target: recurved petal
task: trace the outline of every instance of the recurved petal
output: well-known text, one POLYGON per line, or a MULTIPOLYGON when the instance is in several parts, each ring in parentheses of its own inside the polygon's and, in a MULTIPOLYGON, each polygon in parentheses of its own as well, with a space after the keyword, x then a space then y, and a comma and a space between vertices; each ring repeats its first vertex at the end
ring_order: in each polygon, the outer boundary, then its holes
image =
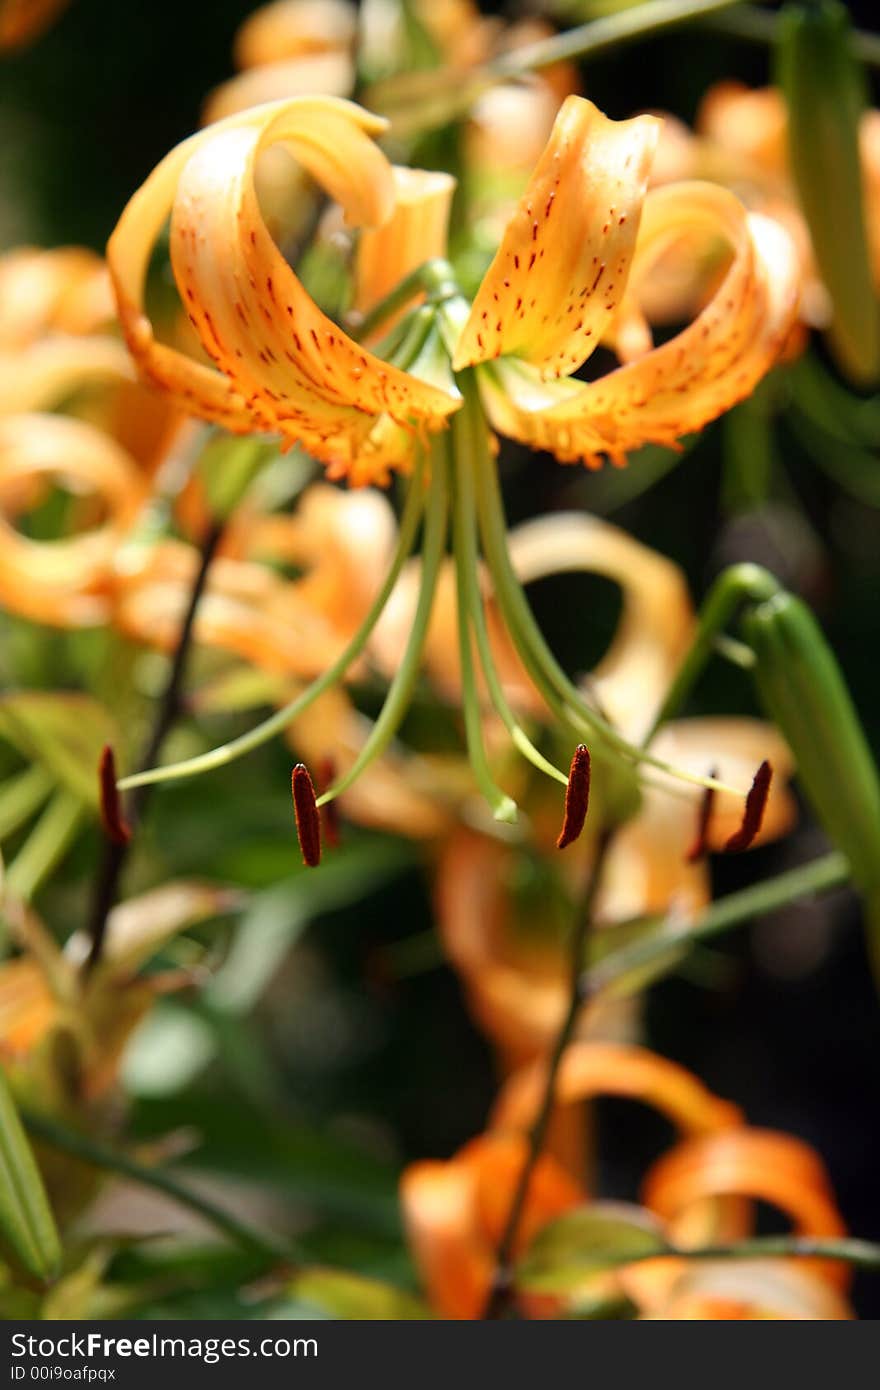
POLYGON ((653 189, 646 200, 639 245, 629 284, 636 296, 656 257, 684 231, 702 230, 707 242, 726 243, 733 256, 712 298, 688 327, 662 345, 593 383, 542 383, 523 364, 500 362, 485 374, 484 391, 492 422, 498 429, 536 448, 551 450, 563 463, 581 460, 590 467, 600 467, 604 455, 623 465, 628 452, 648 442, 674 446, 681 436, 697 431, 749 394, 777 360, 795 319, 800 286, 798 259, 790 236, 774 221, 746 210, 728 190, 702 182, 653 189))
POLYGON ((393 166, 395 201, 392 215, 379 226, 365 229, 360 236, 355 269, 355 308, 365 312, 387 295, 401 280, 429 259, 446 256, 449 216, 456 180, 448 173, 393 166))
POLYGON ((651 160, 661 127, 658 118, 644 115, 625 122, 611 122, 590 102, 572 95, 562 105, 548 143, 480 287, 456 351, 455 366, 460 368, 505 355, 516 355, 537 367, 544 378, 568 375, 584 361, 602 337, 623 296, 635 245, 651 160))
POLYGON ((97 623, 106 617, 106 598, 113 557, 144 496, 144 483, 132 458, 109 437, 85 422, 54 415, 26 414, 0 419, 0 599, 8 608, 37 620, 67 627, 97 623), (23 534, 14 526, 17 518, 52 480, 61 481, 80 502, 80 511, 89 519, 95 511, 104 513, 101 521, 69 536, 42 543, 23 534))
MULTIPOLYGON (((304 97, 252 109, 210 127, 171 151, 130 202, 107 247, 128 344, 146 375, 171 391, 192 412, 240 431, 280 432, 288 441, 300 441, 339 475, 348 472, 358 453, 376 454, 376 477, 389 467, 405 466, 417 429, 438 428, 457 400, 388 364, 358 346, 316 307, 271 239, 260 211, 254 180, 257 155, 278 144, 287 148, 358 226, 381 223, 392 211, 394 196, 391 168, 370 137, 382 130, 382 122, 352 104, 337 99, 304 97), (158 343, 143 309, 144 275, 153 244, 169 211, 172 215, 171 257, 180 292, 213 368, 191 360, 158 343)), ((370 466, 362 457, 360 481, 369 481, 370 466)))
POLYGON ((629 737, 638 739, 645 733, 692 639, 694 616, 683 573, 674 562, 644 546, 612 524, 580 513, 562 513, 524 523, 510 534, 511 557, 519 577, 525 584, 554 573, 582 571, 602 574, 619 584, 623 593, 623 609, 612 643, 590 676, 589 686, 614 722, 629 737))
MULTIPOLYGON (((570 1105, 598 1095, 617 1095, 648 1104, 669 1118, 684 1135, 699 1135, 725 1131, 739 1124, 742 1118, 736 1106, 715 1096, 687 1069, 642 1047, 580 1040, 570 1045, 560 1066, 555 1089, 556 1105, 570 1105)), ((526 1130, 539 1104, 545 1078, 546 1064, 539 1060, 513 1075, 501 1089, 491 1116, 491 1129, 526 1130)))
POLYGON ((54 334, 32 344, 26 349, 0 351, 0 415, 50 409, 80 389, 93 385, 136 380, 133 365, 123 342, 108 336, 81 337, 64 334, 54 334))
MULTIPOLYGON (((810 1146, 792 1136, 768 1130, 743 1128, 691 1138, 665 1154, 648 1173, 642 1194, 646 1205, 670 1225, 674 1238, 696 1247, 714 1238, 714 1232, 706 1227, 707 1199, 734 1196, 759 1200, 775 1206, 791 1218, 797 1232, 805 1236, 839 1236, 847 1230, 838 1210, 823 1161, 810 1146)), ((809 1262, 833 1287, 847 1287, 851 1272, 841 1262, 809 1262)))

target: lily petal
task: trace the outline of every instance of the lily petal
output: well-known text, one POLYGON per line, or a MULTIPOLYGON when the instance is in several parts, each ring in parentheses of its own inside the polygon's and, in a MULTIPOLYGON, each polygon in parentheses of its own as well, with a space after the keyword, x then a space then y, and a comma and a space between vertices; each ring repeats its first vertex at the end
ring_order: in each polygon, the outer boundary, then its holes
POLYGON ((11 609, 37 620, 70 627, 101 622, 107 615, 106 592, 114 555, 144 496, 144 481, 132 459, 109 437, 85 422, 54 415, 26 414, 0 419, 0 600, 11 609), (31 491, 53 476, 62 479, 78 492, 96 495, 106 512, 106 520, 93 529, 71 537, 47 542, 35 541, 16 530, 12 522, 31 491))
POLYGON ((383 130, 383 122, 352 104, 337 99, 303 97, 264 106, 233 116, 189 139, 166 156, 126 208, 107 248, 127 342, 145 375, 176 395, 187 409, 237 432, 280 432, 289 442, 300 441, 338 475, 349 473, 358 454, 361 482, 383 477, 389 467, 404 468, 416 431, 441 427, 447 414, 459 405, 453 397, 382 361, 356 344, 315 306, 267 233, 254 186, 255 165, 260 151, 282 143, 342 207, 350 224, 380 224, 394 209, 392 168, 370 138, 383 130), (151 249, 169 211, 172 215, 171 259, 183 300, 214 368, 194 361, 157 342, 143 308, 144 280, 151 249))
POLYGON ((698 430, 749 394, 778 357, 796 317, 800 280, 797 256, 789 236, 777 223, 759 214, 749 214, 729 191, 711 184, 689 183, 653 190, 646 201, 639 244, 630 279, 630 289, 637 294, 640 283, 649 276, 652 263, 681 231, 701 229, 708 240, 724 239, 734 253, 730 266, 709 303, 689 326, 667 342, 593 383, 544 383, 522 363, 500 362, 483 374, 483 396, 494 427, 534 447, 551 451, 563 462, 583 461, 588 467, 600 467, 604 455, 623 465, 627 453, 649 441, 673 447, 682 436, 698 430))
POLYGON ((646 115, 624 122, 609 121, 592 103, 573 95, 563 103, 548 143, 480 287, 456 351, 454 364, 457 369, 512 353, 539 368, 542 378, 568 375, 584 361, 602 337, 623 296, 636 241, 651 159, 659 136, 660 120, 646 115))
POLYGON ((393 214, 380 226, 364 230, 360 236, 356 263, 355 308, 365 312, 391 292, 400 281, 429 259, 446 256, 449 215, 456 182, 450 174, 393 166, 395 198, 393 214))

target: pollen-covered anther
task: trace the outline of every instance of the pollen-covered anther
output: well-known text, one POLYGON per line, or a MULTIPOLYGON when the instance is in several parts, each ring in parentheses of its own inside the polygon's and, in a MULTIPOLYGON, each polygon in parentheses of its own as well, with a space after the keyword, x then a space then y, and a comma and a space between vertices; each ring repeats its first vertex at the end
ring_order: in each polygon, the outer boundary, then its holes
MULTIPOLYGON (((320 809, 321 820, 326 841, 331 848, 338 848, 341 841, 341 831, 337 804, 335 800, 329 800, 320 809)), ((331 787, 336 778, 337 770, 335 760, 332 756, 326 755, 319 762, 317 773, 318 785, 322 794, 331 787)))
POLYGON ((104 745, 99 762, 99 785, 101 821, 105 834, 111 842, 120 846, 125 845, 130 841, 132 833, 131 828, 125 820, 117 787, 117 777, 114 752, 110 745, 104 745))
POLYGON ((591 760, 589 751, 585 745, 579 743, 572 758, 566 792, 563 824, 556 843, 558 849, 563 849, 579 838, 584 826, 588 810, 591 778, 591 760))
MULTIPOLYGON (((703 791, 699 806, 695 834, 694 838, 685 855, 685 863, 694 864, 706 857, 709 848, 708 839, 716 797, 716 789, 708 785, 703 791)), ((712 779, 718 778, 719 773, 717 768, 711 768, 709 774, 712 779)))
POLYGON ((304 864, 309 867, 319 866, 321 859, 321 820, 312 779, 305 764, 299 763, 292 769, 291 786, 296 822, 297 833, 304 864))
POLYGON ((760 831, 768 799, 773 772, 770 763, 765 760, 760 765, 755 775, 746 799, 740 828, 728 839, 724 847, 726 853, 745 850, 751 846, 760 831))

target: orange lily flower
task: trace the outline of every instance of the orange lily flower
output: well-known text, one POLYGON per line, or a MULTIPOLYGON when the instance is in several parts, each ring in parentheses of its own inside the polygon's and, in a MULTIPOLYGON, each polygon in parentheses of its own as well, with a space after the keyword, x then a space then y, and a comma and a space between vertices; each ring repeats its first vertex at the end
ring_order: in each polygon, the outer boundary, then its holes
MULTIPOLYGON (((658 1162, 645 1180, 644 1206, 660 1219, 671 1242, 694 1247, 742 1237, 749 1229, 748 1199, 762 1197, 793 1216, 801 1233, 835 1235, 843 1230, 823 1165, 810 1147, 785 1135, 743 1128, 737 1107, 715 1097, 684 1069, 642 1049, 583 1042, 573 1044, 562 1061, 555 1094, 561 1106, 601 1093, 627 1096, 660 1108, 689 1139, 658 1162)), ((544 1068, 537 1063, 510 1079, 500 1095, 487 1132, 446 1162, 419 1162, 407 1168, 400 1183, 409 1242, 431 1301, 440 1317, 479 1318, 490 1288, 497 1249, 525 1153, 523 1132, 532 1120, 542 1088, 544 1068)), ((721 1294, 701 1284, 701 1266, 665 1256, 590 1279, 590 1288, 627 1293, 645 1317, 850 1317, 850 1310, 837 1292, 846 1277, 830 1265, 774 1260, 752 1261, 752 1279, 743 1276, 735 1293, 721 1294)), ((584 1185, 546 1153, 539 1159, 523 1208, 523 1220, 515 1253, 521 1253, 548 1222, 590 1200, 584 1185)), ((559 1316, 568 1297, 518 1294, 517 1305, 522 1316, 559 1316)))
MULTIPOLYGON (((652 116, 614 124, 581 98, 568 98, 557 118, 551 139, 457 336, 451 359, 456 370, 482 364, 481 387, 492 424, 516 438, 595 467, 604 453, 621 463, 628 451, 651 439, 668 443, 704 424, 750 391, 775 359, 795 313, 797 271, 788 241, 775 223, 746 212, 724 189, 691 184, 645 196, 648 172, 660 125, 652 116), (635 296, 657 253, 683 226, 696 226, 730 246, 734 258, 716 296, 684 333, 594 384, 565 382, 611 325, 628 289, 635 296)), ((461 403, 451 378, 421 365, 406 372, 361 348, 316 308, 269 238, 258 208, 254 182, 258 154, 278 143, 290 149, 344 209, 349 222, 377 226, 396 241, 394 173, 370 139, 383 123, 340 101, 300 98, 239 114, 191 138, 167 156, 130 203, 110 241, 108 256, 126 336, 142 371, 192 411, 236 431, 261 430, 299 441, 338 474, 357 482, 385 480, 389 468, 408 469, 419 431, 440 429, 461 403), (179 287, 213 370, 157 344, 143 310, 143 278, 155 236, 170 211, 172 259, 179 287)))

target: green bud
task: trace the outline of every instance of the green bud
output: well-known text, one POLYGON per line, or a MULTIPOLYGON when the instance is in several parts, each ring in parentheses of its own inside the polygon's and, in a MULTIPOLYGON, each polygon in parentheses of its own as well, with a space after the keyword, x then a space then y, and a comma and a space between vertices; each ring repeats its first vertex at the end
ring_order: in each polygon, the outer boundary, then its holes
POLYGON ((880 892, 880 779, 863 728, 834 655, 811 611, 801 600, 783 591, 743 615, 741 631, 757 657, 754 675, 763 704, 788 741, 796 759, 800 781, 820 823, 850 863, 855 882, 870 900, 880 892))
POLYGON ((808 225, 818 268, 832 301, 831 344, 842 368, 856 381, 869 382, 880 376, 880 312, 871 275, 866 229, 858 129, 865 107, 865 83, 852 48, 850 19, 846 7, 837 0, 820 0, 806 7, 792 3, 781 11, 777 59, 779 84, 787 102, 790 162, 801 205, 808 225))

